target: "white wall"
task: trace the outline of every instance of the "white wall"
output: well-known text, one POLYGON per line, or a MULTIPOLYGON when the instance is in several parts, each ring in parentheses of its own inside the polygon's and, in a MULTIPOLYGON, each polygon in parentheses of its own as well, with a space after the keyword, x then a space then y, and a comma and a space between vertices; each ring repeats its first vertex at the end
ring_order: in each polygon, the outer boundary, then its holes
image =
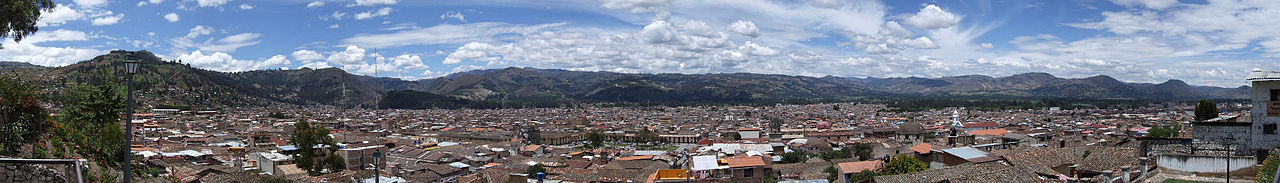
MULTIPOLYGON (((1185 172, 1208 173, 1224 173, 1227 168, 1227 162, 1228 158, 1224 157, 1203 156, 1181 155, 1161 155, 1156 158, 1158 166, 1169 170, 1175 170, 1185 172)), ((1237 156, 1230 158, 1230 167, 1232 171, 1237 171, 1241 169, 1255 167, 1256 160, 1250 156, 1237 156)))

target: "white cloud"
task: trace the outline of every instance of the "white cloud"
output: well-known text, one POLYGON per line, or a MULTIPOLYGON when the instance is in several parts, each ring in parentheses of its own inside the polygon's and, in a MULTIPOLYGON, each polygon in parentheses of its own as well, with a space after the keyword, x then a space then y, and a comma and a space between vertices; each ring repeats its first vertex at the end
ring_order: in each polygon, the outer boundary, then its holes
POLYGON ((356 3, 348 6, 365 6, 384 5, 392 5, 397 4, 397 0, 356 0, 356 3))
POLYGON ((453 44, 461 44, 469 42, 493 40, 493 37, 500 34, 525 34, 565 25, 565 23, 560 23, 529 25, 516 25, 504 23, 490 22, 479 22, 481 23, 459 24, 461 25, 447 24, 442 24, 430 27, 384 34, 359 34, 353 37, 343 39, 344 43, 352 45, 359 45, 380 48, 416 45, 453 44))
POLYGON ((230 1, 228 0, 196 0, 198 5, 201 7, 217 7, 228 3, 230 1))
POLYGON ((337 20, 342 20, 346 13, 342 12, 335 11, 335 12, 329 16, 337 20))
POLYGON ((980 47, 987 49, 995 48, 994 47, 994 45, 990 43, 982 43, 981 42, 980 47))
POLYGON ((254 6, 246 4, 241 4, 240 6, 239 4, 239 9, 245 10, 249 10, 254 8, 254 6))
POLYGON ((612 9, 621 9, 628 10, 634 13, 643 12, 647 12, 656 11, 664 7, 672 1, 670 0, 601 0, 601 6, 605 8, 612 9))
POLYGON ((61 31, 42 31, 32 34, 32 38, 27 39, 19 43, 15 42, 11 39, 0 40, 5 49, 0 49, 0 60, 23 62, 44 66, 63 66, 72 64, 80 61, 87 60, 99 55, 105 54, 108 51, 89 48, 59 47, 48 47, 36 45, 38 42, 83 40, 88 39, 78 35, 83 33, 79 31, 55 33, 61 31), (50 34, 76 34, 69 37, 55 36, 52 35, 47 38, 35 38, 38 37, 47 37, 41 34, 50 34), (31 41, 33 39, 38 41, 31 41))
POLYGON ((150 4, 158 4, 163 2, 165 0, 145 0, 143 1, 139 1, 137 4, 138 8, 139 7, 150 4))
POLYGON ((198 50, 210 52, 233 52, 237 49, 243 47, 255 45, 261 42, 257 39, 262 35, 258 33, 244 33, 236 34, 219 39, 209 38, 202 41, 196 41, 200 36, 209 35, 215 31, 211 28, 197 25, 191 29, 187 35, 183 37, 177 37, 170 39, 170 41, 174 47, 180 50, 191 48, 194 48, 198 50))
POLYGON ((108 1, 106 0, 74 0, 75 3, 79 6, 85 8, 99 8, 99 7, 107 5, 108 1))
POLYGON ((311 61, 322 60, 326 58, 321 54, 315 51, 309 50, 299 50, 292 52, 291 55, 295 60, 306 61, 311 61))
POLYGON ((65 23, 69 21, 73 21, 83 19, 85 15, 79 11, 72 9, 65 5, 59 4, 51 10, 41 10, 41 18, 37 22, 37 26, 42 27, 53 26, 57 26, 65 23))
POLYGON ((398 68, 402 69, 413 70, 426 69, 430 67, 423 63, 421 59, 418 55, 408 54, 404 54, 391 58, 392 64, 398 68))
POLYGON ((275 55, 267 59, 262 62, 257 64, 257 68, 261 69, 280 68, 292 64, 292 62, 285 57, 287 56, 281 55, 275 55))
POLYGON ((176 22, 180 20, 180 16, 175 13, 169 13, 162 16, 169 22, 176 22))
POLYGON ((279 68, 292 64, 284 55, 275 55, 263 61, 243 60, 233 58, 231 55, 223 52, 215 52, 207 55, 198 50, 187 54, 180 54, 177 59, 189 64, 194 67, 199 68, 223 72, 238 72, 254 70, 279 68))
POLYGON ((332 29, 336 29, 340 28, 340 25, 338 24, 332 24, 334 25, 330 25, 329 28, 332 29))
POLYGON ((755 37, 759 36, 759 30, 753 22, 749 21, 742 20, 738 20, 729 26, 729 31, 743 35, 751 37, 755 37))
POLYGON ((385 16, 390 14, 392 10, 393 9, 389 7, 385 7, 374 11, 370 11, 358 13, 354 15, 355 19, 360 20, 362 20, 380 16, 385 16))
POLYGON ((1178 0, 1111 0, 1114 4, 1130 7, 1145 7, 1153 9, 1163 9, 1171 7, 1179 3, 1178 0))
POLYGON ((459 63, 464 60, 472 60, 474 59, 490 61, 499 59, 495 57, 490 57, 485 53, 499 51, 499 48, 490 44, 477 42, 472 42, 464 45, 460 47, 455 51, 449 54, 442 63, 445 64, 455 64, 459 63))
POLYGON ((905 23, 914 27, 925 29, 934 29, 950 27, 955 25, 959 20, 959 18, 949 12, 945 11, 934 5, 927 5, 914 15, 904 20, 905 23))
POLYGON ((33 44, 55 41, 83 41, 88 40, 91 36, 85 32, 72 30, 60 29, 50 31, 42 31, 32 34, 28 37, 24 38, 22 43, 33 44))
MULTIPOLYGON (((126 15, 123 14, 118 14, 114 16, 110 16, 110 15, 94 19, 91 24, 94 25, 98 26, 107 25, 111 25, 115 24, 126 15)), ((110 14, 110 12, 107 13, 110 14)))
POLYGON ((457 20, 462 22, 466 22, 465 16, 460 12, 454 11, 449 11, 439 16, 442 21, 448 18, 452 18, 457 19, 457 20))
POLYGON ((325 5, 325 2, 321 1, 314 1, 312 2, 307 4, 306 7, 309 8, 321 7, 325 5))
POLYGON ((340 65, 346 65, 361 64, 366 63, 365 56, 365 49, 352 45, 351 46, 347 46, 345 50, 341 52, 337 52, 329 55, 326 60, 329 63, 340 65))

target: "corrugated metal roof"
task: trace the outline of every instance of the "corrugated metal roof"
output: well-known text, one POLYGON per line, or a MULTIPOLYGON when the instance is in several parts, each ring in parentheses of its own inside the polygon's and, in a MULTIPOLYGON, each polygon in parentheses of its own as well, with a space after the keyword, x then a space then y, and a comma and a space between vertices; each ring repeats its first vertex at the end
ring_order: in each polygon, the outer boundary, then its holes
POLYGON ((712 155, 706 155, 704 156, 694 156, 692 159, 693 163, 692 170, 696 171, 705 170, 722 169, 728 167, 721 167, 718 165, 716 156, 712 155))
POLYGON ((1267 71, 1255 70, 1251 72, 1246 80, 1280 80, 1280 72, 1271 71, 1267 71))
POLYGON ((977 149, 970 147, 961 147, 957 148, 945 149, 941 151, 945 152, 967 160, 980 158, 987 157, 987 153, 977 149))

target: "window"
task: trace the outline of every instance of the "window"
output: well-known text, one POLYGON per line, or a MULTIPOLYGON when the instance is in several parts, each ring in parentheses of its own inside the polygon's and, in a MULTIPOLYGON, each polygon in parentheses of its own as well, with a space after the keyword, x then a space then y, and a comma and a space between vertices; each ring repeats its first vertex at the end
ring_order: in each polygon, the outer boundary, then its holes
POLYGON ((753 177, 754 175, 754 170, 756 169, 745 169, 743 170, 744 172, 744 177, 753 177))
POLYGON ((1277 126, 1277 124, 1264 124, 1263 127, 1263 133, 1266 134, 1276 134, 1277 126))
POLYGON ((1280 101, 1280 89, 1271 89, 1270 92, 1270 100, 1268 101, 1280 101))

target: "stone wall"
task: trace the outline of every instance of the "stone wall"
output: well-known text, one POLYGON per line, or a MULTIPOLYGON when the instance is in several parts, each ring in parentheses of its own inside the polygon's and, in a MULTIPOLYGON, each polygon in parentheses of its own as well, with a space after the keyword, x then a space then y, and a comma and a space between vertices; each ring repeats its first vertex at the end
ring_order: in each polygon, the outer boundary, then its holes
POLYGON ((71 182, 76 181, 74 177, 67 178, 67 175, 74 176, 74 170, 71 170, 71 173, 64 173, 61 171, 50 168, 50 166, 65 166, 69 168, 72 166, 62 165, 45 165, 23 164, 0 164, 0 182, 38 182, 42 183, 49 182, 71 182))
POLYGON ((1280 132, 1269 134, 1263 133, 1264 129, 1264 125, 1271 124, 1280 124, 1280 117, 1270 117, 1266 116, 1266 105, 1270 100, 1270 89, 1280 89, 1280 81, 1253 81, 1252 84, 1251 98, 1253 107, 1251 111, 1252 125, 1252 131, 1253 149, 1263 150, 1276 148, 1280 148, 1280 132))

